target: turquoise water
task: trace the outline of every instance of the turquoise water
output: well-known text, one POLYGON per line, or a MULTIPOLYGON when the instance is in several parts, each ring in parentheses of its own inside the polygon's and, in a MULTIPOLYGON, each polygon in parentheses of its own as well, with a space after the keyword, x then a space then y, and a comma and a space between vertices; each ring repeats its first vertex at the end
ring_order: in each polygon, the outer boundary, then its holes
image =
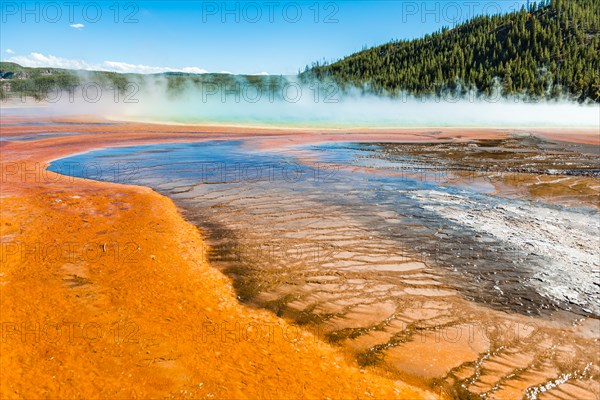
POLYGON ((490 98, 473 97, 468 99, 422 98, 403 96, 396 98, 381 97, 356 93, 342 93, 325 94, 326 89, 299 86, 298 95, 280 96, 273 99, 265 95, 258 97, 256 101, 241 96, 218 94, 211 96, 203 95, 201 91, 190 91, 177 98, 161 96, 154 93, 140 93, 139 104, 126 104, 116 110, 109 111, 117 117, 121 116, 137 120, 171 123, 237 125, 313 128, 383 128, 438 127, 598 127, 599 104, 584 105, 568 102, 525 101, 518 99, 490 98))

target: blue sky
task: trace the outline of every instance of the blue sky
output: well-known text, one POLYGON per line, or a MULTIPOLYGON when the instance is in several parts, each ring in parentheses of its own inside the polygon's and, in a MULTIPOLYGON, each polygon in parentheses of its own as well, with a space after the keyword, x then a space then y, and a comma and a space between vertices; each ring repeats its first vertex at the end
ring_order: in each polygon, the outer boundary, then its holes
POLYGON ((365 46, 381 44, 393 39, 408 39, 418 37, 472 16, 512 11, 525 4, 527 0, 476 0, 464 1, 442 0, 412 1, 258 1, 227 2, 218 1, 84 1, 44 2, 1 1, 0 58, 34 66, 49 66, 88 69, 103 69, 124 72, 158 72, 170 70, 246 73, 293 74, 306 65, 321 59, 334 60, 360 50, 365 46))

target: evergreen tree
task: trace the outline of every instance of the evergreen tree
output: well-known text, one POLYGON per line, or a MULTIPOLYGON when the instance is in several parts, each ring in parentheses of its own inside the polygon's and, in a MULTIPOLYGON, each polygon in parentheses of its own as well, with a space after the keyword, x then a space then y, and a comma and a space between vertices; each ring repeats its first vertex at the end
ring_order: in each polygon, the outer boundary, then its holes
POLYGON ((524 94, 536 97, 555 98, 566 96, 582 101, 589 100, 600 101, 600 0, 548 0, 531 5, 529 13, 525 9, 504 15, 479 16, 453 29, 444 28, 440 31, 416 40, 395 41, 351 55, 332 64, 317 64, 300 76, 307 78, 332 79, 343 86, 348 85, 371 88, 374 92, 395 94, 405 92, 418 95, 439 92, 441 88, 447 91, 455 91, 459 88, 475 88, 488 94, 499 79, 504 95, 524 94))

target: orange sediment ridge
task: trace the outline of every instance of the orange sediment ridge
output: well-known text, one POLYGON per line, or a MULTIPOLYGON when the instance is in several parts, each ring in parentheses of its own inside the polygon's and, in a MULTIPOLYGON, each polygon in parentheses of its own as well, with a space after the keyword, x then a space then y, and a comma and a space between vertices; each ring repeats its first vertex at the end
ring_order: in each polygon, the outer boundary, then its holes
MULTIPOLYGON (((445 398, 416 382, 404 383, 377 371, 360 369, 350 356, 322 341, 318 333, 301 330, 268 312, 242 305, 237 301, 231 280, 207 264, 202 233, 184 220, 172 202, 148 188, 91 181, 63 176, 44 170, 50 160, 99 147, 184 140, 203 140, 208 136, 164 133, 149 135, 141 132, 123 136, 122 131, 137 131, 131 126, 101 135, 84 135, 23 142, 2 143, 2 170, 1 219, 2 255, 0 277, 0 300, 2 327, 0 378, 2 398, 333 398, 399 398, 408 399, 445 398)), ((23 127, 2 127, 2 135, 17 134, 23 127)), ((36 132, 51 131, 47 125, 36 132)))
MULTIPOLYGON (((511 130, 446 128, 352 131, 273 129, 121 123, 82 118, 56 119, 53 124, 22 124, 29 119, 2 116, 1 137, 69 132, 78 134, 41 138, 29 141, 0 141, 1 163, 1 221, 0 300, 2 331, 0 370, 0 398, 387 398, 415 399, 448 397, 443 391, 431 389, 421 378, 424 371, 433 377, 467 372, 451 369, 466 359, 477 359, 491 344, 479 343, 428 344, 413 342, 390 350, 390 359, 402 368, 401 374, 370 368, 360 368, 346 349, 325 344, 322 332, 299 328, 267 311, 239 304, 231 280, 206 262, 207 247, 200 231, 185 221, 171 201, 148 188, 93 181, 62 176, 45 170, 51 160, 103 147, 213 140, 245 139, 261 149, 320 142, 434 142, 505 138, 516 132, 531 133, 553 140, 598 144, 598 133, 593 130, 511 130), (418 371, 409 370, 422 363, 418 371)), ((530 383, 523 388, 510 388, 518 399, 530 383)), ((542 383, 556 372, 552 370, 538 377, 542 383)))

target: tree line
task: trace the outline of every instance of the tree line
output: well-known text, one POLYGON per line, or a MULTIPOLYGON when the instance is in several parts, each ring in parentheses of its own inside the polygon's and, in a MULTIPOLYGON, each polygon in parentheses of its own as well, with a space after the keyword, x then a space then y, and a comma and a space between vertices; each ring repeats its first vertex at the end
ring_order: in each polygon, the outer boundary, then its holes
POLYGON ((356 86, 375 93, 397 94, 402 92, 417 95, 441 95, 445 92, 462 95, 474 90, 487 95, 499 90, 505 96, 522 95, 534 98, 554 99, 566 97, 582 101, 600 101, 600 0, 548 0, 508 14, 476 17, 453 29, 445 27, 435 33, 416 40, 399 40, 362 51, 333 63, 315 63, 300 75, 305 79, 330 79, 343 86, 356 86))

